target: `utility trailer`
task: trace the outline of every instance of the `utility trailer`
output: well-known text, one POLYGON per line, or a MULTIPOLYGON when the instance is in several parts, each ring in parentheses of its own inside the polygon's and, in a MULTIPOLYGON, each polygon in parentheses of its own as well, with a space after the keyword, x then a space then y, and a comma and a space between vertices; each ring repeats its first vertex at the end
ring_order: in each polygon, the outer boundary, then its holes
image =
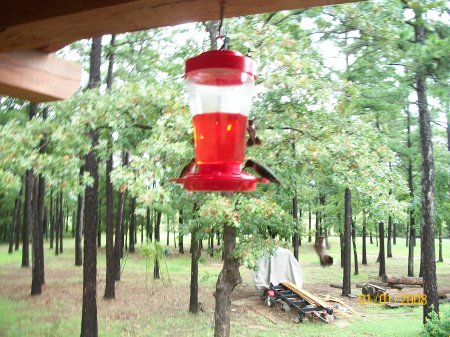
POLYGON ((276 286, 271 285, 269 289, 266 290, 265 295, 265 301, 268 306, 271 307, 278 303, 283 303, 297 311, 297 315, 294 319, 294 323, 300 323, 306 318, 316 318, 328 324, 333 318, 333 309, 326 304, 325 302, 303 289, 298 288, 296 285, 290 282, 283 282, 276 286))

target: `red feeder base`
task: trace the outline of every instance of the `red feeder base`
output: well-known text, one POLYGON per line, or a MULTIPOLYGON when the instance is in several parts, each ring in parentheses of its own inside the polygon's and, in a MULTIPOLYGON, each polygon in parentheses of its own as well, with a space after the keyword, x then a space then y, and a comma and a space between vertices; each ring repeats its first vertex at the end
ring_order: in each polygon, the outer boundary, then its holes
POLYGON ((268 179, 258 178, 246 172, 241 172, 240 164, 220 164, 214 165, 209 164, 205 165, 199 165, 199 171, 181 178, 170 180, 174 182, 183 184, 185 189, 190 191, 213 192, 250 192, 256 190, 256 183, 268 183, 268 179))

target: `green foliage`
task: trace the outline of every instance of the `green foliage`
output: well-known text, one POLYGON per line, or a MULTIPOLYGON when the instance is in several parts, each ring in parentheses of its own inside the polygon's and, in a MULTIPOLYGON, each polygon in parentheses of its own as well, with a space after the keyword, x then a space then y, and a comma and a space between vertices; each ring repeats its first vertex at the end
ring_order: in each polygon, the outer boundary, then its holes
POLYGON ((161 275, 163 274, 161 266, 164 264, 166 272, 166 276, 169 284, 171 283, 167 262, 165 257, 167 250, 163 248, 159 242, 153 241, 142 246, 140 251, 142 256, 146 259, 146 280, 151 283, 153 292, 155 289, 155 282, 149 281, 154 279, 148 276, 154 271, 155 264, 158 263, 160 267, 160 271, 161 275))
POLYGON ((148 243, 142 246, 140 250, 142 256, 146 258, 148 262, 153 263, 157 260, 162 261, 165 257, 164 253, 164 249, 159 242, 153 241, 155 242, 148 243))
POLYGON ((422 337, 448 337, 450 334, 450 308, 447 306, 442 306, 439 315, 434 311, 430 312, 430 317, 424 325, 423 330, 421 334, 422 337))
POLYGON ((273 254, 280 244, 279 240, 272 239, 277 236, 281 239, 289 239, 293 232, 293 221, 291 216, 286 212, 275 202, 252 197, 234 196, 228 197, 221 195, 214 194, 201 206, 198 213, 198 217, 193 220, 194 225, 201 225, 199 233, 199 237, 208 235, 212 230, 221 231, 224 225, 229 225, 237 228, 237 232, 238 240, 236 248, 235 255, 241 262, 245 266, 251 269, 255 268, 257 262, 261 257, 273 254))

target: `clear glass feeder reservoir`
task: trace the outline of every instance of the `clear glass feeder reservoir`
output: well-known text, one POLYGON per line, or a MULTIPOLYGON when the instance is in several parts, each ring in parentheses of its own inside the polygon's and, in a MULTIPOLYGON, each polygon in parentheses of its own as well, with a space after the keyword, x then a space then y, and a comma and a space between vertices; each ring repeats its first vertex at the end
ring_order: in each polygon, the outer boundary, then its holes
POLYGON ((247 134, 247 119, 251 106, 252 95, 255 83, 256 69, 255 61, 237 52, 226 50, 214 50, 203 53, 186 61, 186 69, 185 73, 190 107, 193 118, 193 131, 195 154, 195 162, 198 168, 197 172, 189 174, 175 181, 184 184, 185 189, 193 191, 254 191, 257 182, 265 182, 265 179, 258 179, 252 175, 242 171, 241 166, 245 157, 245 149, 247 134))

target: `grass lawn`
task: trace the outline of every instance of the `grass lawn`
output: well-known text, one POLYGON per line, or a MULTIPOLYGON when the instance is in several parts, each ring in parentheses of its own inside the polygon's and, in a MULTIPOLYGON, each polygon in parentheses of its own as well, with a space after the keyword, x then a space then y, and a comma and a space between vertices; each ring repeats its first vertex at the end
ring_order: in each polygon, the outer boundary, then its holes
MULTIPOLYGON (((213 336, 214 286, 221 267, 221 259, 213 259, 204 251, 199 273, 201 313, 194 315, 187 313, 189 298, 190 266, 189 254, 179 255, 174 247, 170 247, 171 253, 167 259, 168 277, 163 264, 164 278, 156 283, 149 282, 146 273, 146 261, 137 253, 127 258, 121 280, 117 285, 116 300, 108 301, 103 300, 105 281, 105 248, 98 248, 97 302, 98 306, 99 335, 111 337, 118 336, 213 336)), ((0 336, 42 337, 47 336, 79 336, 81 323, 82 268, 74 266, 74 239, 66 238, 64 244, 64 253, 58 256, 48 249, 48 243, 45 243, 45 261, 46 283, 40 296, 30 296, 31 282, 31 268, 20 268, 21 250, 7 255, 7 245, 0 245, 0 336)), ((291 322, 293 312, 283 312, 275 308, 268 308, 259 298, 253 286, 250 271, 242 268, 243 284, 237 287, 233 297, 232 320, 232 336, 395 336, 403 337, 420 335, 422 323, 422 307, 410 308, 388 309, 379 304, 359 305, 356 299, 345 299, 353 308, 367 317, 362 319, 350 314, 339 315, 333 324, 310 322, 295 324, 291 322), (273 318, 277 323, 268 320, 265 316, 273 318)), ((328 287, 330 282, 342 283, 342 271, 340 267, 338 238, 332 236, 330 254, 336 259, 336 264, 328 268, 321 267, 311 244, 304 239, 300 251, 300 262, 303 268, 304 288, 312 293, 340 297, 340 290, 328 287)), ((404 239, 399 238, 393 249, 393 258, 386 259, 388 274, 407 275, 407 250, 404 239)), ((360 274, 352 277, 352 284, 376 278, 378 274, 377 246, 368 244, 368 266, 359 266, 360 274)), ((444 240, 444 263, 437 263, 438 286, 450 286, 450 240, 444 240)), ((416 247, 415 274, 419 269, 419 247, 416 247)), ((450 304, 445 304, 440 307, 450 315, 450 304)), ((358 254, 360 259, 361 241, 358 237, 358 254)), ((360 289, 352 288, 354 295, 360 294, 360 289)))

